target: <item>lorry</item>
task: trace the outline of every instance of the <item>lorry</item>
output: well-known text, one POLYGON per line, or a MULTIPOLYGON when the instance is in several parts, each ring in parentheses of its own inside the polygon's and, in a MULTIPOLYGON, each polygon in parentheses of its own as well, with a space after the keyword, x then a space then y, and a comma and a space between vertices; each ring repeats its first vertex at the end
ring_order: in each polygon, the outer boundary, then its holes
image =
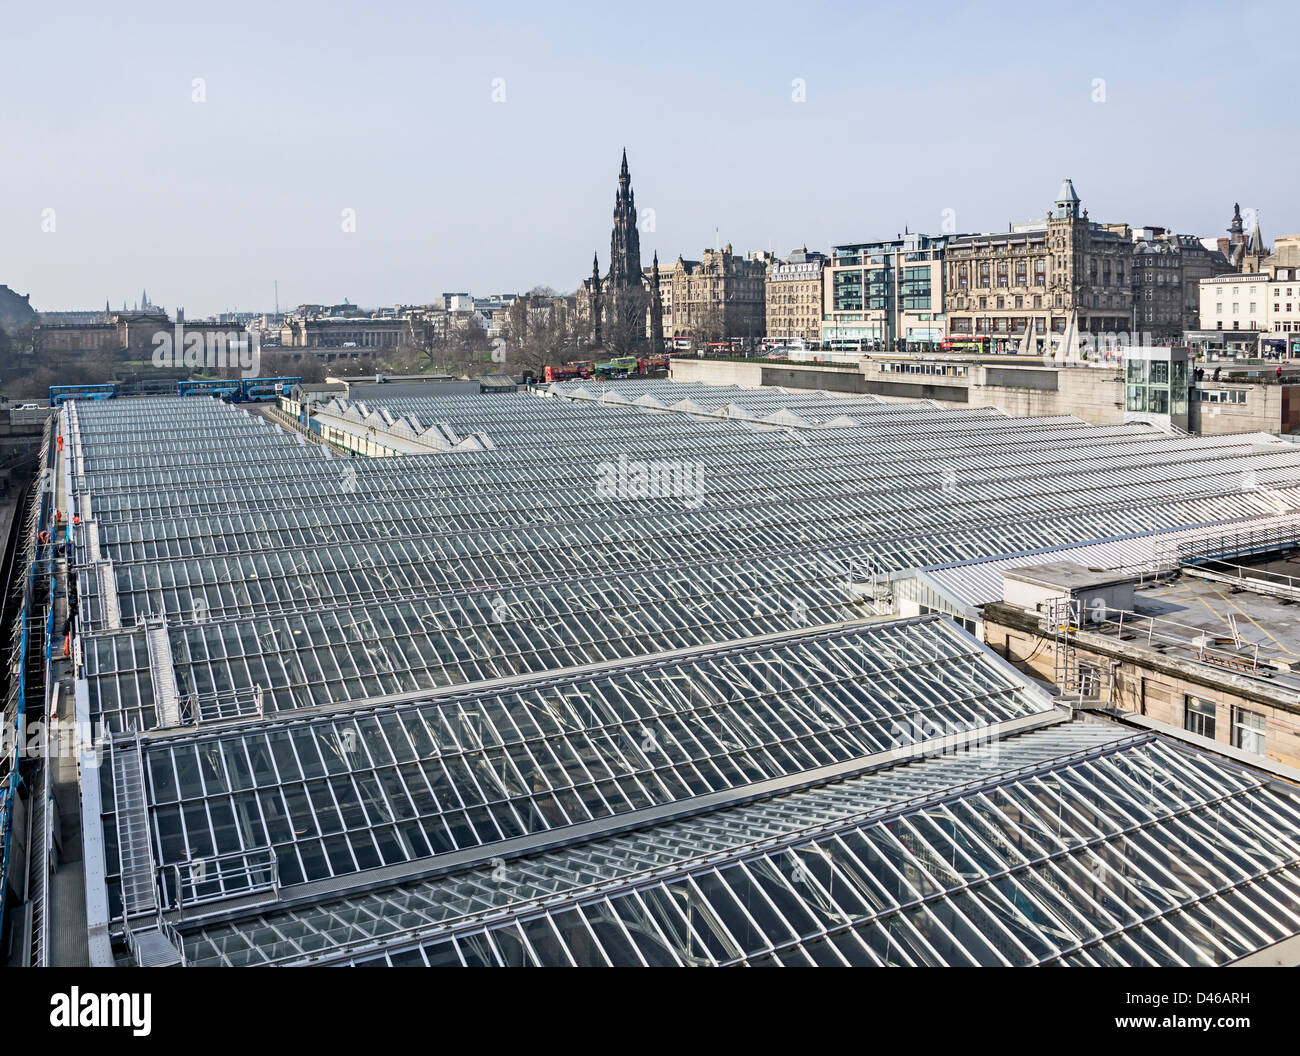
POLYGON ((633 356, 617 357, 595 364, 595 375, 604 378, 621 378, 640 373, 638 358, 633 356))

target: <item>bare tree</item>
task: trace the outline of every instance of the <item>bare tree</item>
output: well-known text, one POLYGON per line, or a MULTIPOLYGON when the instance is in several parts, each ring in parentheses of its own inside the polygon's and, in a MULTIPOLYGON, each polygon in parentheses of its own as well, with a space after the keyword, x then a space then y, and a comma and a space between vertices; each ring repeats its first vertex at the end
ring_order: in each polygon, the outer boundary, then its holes
POLYGON ((708 344, 727 340, 725 317, 722 307, 718 302, 709 300, 695 312, 689 330, 696 350, 707 350, 708 344))
POLYGON ((466 313, 463 319, 458 321, 452 330, 451 343, 455 356, 454 362, 458 370, 469 372, 483 359, 484 355, 492 349, 492 343, 488 336, 485 328, 474 313, 466 313))
POLYGON ((649 307, 649 292, 640 285, 611 291, 603 300, 602 307, 604 311, 602 337, 606 349, 615 357, 643 355, 647 348, 646 330, 649 307))
POLYGON ((521 370, 540 374, 545 366, 561 364, 574 356, 578 339, 574 318, 565 299, 547 287, 537 287, 512 303, 503 329, 507 363, 514 364, 521 370))
POLYGON ((429 371, 438 370, 442 373, 447 373, 449 348, 448 319, 446 312, 427 310, 415 310, 408 315, 408 340, 410 345, 419 355, 429 371))
POLYGON ((263 375, 275 377, 300 377, 304 383, 316 383, 323 382, 327 373, 324 361, 320 357, 304 350, 296 359, 293 353, 281 350, 263 350, 261 354, 260 370, 263 375))

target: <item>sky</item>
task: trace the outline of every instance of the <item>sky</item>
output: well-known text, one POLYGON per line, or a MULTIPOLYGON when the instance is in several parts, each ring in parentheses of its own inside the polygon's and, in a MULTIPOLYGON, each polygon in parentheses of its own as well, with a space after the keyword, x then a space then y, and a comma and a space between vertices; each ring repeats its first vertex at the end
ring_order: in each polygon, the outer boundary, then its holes
POLYGON ((816 249, 917 231, 992 231, 1047 213, 1063 177, 1071 177, 1092 220, 1163 226, 1204 237, 1225 234, 1234 201, 1257 211, 1265 238, 1300 232, 1300 143, 1285 84, 1300 12, 1296 3, 996 3, 867 4, 839 2, 475 3, 97 3, 71 2, 0 9, 0 283, 28 295, 38 311, 116 307, 141 297, 196 318, 220 311, 270 311, 302 303, 423 304, 445 291, 517 292, 541 285, 572 292, 598 253, 604 271, 621 149, 626 147, 641 219, 643 263, 695 257, 719 240, 738 251, 816 249))

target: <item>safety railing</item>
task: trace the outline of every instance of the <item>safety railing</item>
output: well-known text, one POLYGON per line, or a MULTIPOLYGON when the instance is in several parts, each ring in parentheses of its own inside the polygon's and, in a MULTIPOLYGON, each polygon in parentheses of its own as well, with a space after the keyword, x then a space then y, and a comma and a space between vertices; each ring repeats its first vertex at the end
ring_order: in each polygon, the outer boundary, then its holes
POLYGON ((1050 628, 1054 633, 1087 631, 1142 644, 1153 650, 1179 649, 1197 661, 1249 674, 1275 670, 1269 661, 1274 658, 1267 652, 1262 652, 1258 643, 1250 643, 1241 638, 1233 625, 1233 635, 1215 635, 1201 628, 1168 619, 1110 607, 1098 602, 1087 606, 1078 625, 1070 628, 1050 628))
POLYGON ((265 693, 260 685, 255 685, 249 690, 234 690, 217 693, 203 694, 189 693, 180 697, 180 716, 183 724, 196 725, 265 717, 265 693))
POLYGON ((1192 564, 1230 557, 1271 552, 1300 546, 1300 522, 1269 529, 1236 531, 1179 543, 1174 553, 1181 564, 1192 564))
POLYGON ((269 846, 215 856, 194 858, 165 867, 163 881, 166 896, 182 914, 188 909, 207 903, 264 892, 273 900, 278 899, 280 885, 278 859, 273 846, 269 846))

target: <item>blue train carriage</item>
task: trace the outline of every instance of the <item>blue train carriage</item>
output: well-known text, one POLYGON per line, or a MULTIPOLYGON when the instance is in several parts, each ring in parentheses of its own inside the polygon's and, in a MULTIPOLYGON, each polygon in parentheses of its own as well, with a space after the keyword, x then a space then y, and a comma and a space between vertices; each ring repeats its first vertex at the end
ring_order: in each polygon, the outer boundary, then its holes
POLYGON ((101 400, 114 398, 117 394, 117 386, 113 383, 74 385, 58 385, 49 387, 49 406, 56 407, 69 400, 81 399, 88 400, 101 400))

